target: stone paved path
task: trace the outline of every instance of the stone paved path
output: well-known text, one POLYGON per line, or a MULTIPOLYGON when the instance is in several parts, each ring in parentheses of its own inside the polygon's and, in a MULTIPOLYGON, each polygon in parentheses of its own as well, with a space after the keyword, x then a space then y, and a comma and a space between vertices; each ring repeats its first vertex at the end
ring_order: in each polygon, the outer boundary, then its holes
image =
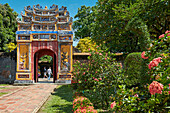
POLYGON ((25 86, 16 92, 13 93, 13 94, 1 97, 0 98, 0 113, 36 113, 46 100, 47 100, 51 93, 57 85, 47 83, 49 84, 38 84, 27 86, 25 86))

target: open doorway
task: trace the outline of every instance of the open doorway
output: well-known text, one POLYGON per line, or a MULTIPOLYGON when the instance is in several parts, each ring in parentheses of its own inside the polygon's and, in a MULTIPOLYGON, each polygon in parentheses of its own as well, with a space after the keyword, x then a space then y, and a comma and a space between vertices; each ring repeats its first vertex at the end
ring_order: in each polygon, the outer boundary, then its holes
POLYGON ((53 58, 52 57, 48 55, 45 55, 41 57, 38 61, 38 82, 42 83, 43 82, 51 82, 52 84, 53 80, 53 58))
POLYGON ((38 83, 54 83, 56 79, 56 56, 54 52, 50 50, 46 49, 44 50, 40 50, 35 53, 34 58, 34 81, 38 83), (45 75, 47 76, 44 76, 45 75))

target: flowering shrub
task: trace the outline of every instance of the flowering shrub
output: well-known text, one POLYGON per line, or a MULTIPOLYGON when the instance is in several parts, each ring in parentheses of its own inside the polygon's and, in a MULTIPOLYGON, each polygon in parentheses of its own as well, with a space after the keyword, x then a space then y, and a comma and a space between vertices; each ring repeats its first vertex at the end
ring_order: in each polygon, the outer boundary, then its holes
POLYGON ((115 89, 120 81, 121 83, 122 81, 121 76, 121 66, 120 64, 115 62, 112 57, 114 54, 109 53, 111 52, 106 53, 105 48, 104 46, 97 46, 95 50, 96 51, 90 50, 90 56, 87 58, 89 59, 87 63, 82 63, 78 61, 73 65, 74 69, 73 74, 75 78, 72 79, 77 80, 78 84, 77 88, 77 92, 82 92, 85 97, 89 98, 92 103, 93 103, 94 107, 99 108, 106 109, 108 108, 110 104, 110 100, 109 96, 110 96, 116 92, 112 89, 115 89))
POLYGON ((143 58, 146 63, 147 65, 148 63, 148 68, 144 76, 149 76, 145 78, 143 78, 147 81, 143 84, 138 85, 138 87, 133 87, 132 89, 128 89, 125 85, 119 85, 119 90, 117 90, 117 92, 116 96, 112 98, 114 102, 115 101, 116 101, 116 105, 114 108, 115 111, 122 112, 145 112, 166 113, 168 112, 168 108, 170 108, 170 80, 170 76, 169 72, 170 68, 169 64, 170 64, 169 50, 170 36, 170 31, 166 31, 165 34, 160 35, 158 40, 152 42, 151 46, 148 49, 148 51, 146 51, 141 54, 141 58, 143 58))
POLYGON ((170 34, 170 32, 168 31, 166 31, 165 34, 160 35, 160 36, 159 40, 154 41, 152 45, 146 53, 146 54, 149 58, 149 62, 150 61, 148 65, 149 70, 148 71, 150 72, 148 72, 150 76, 151 80, 151 82, 155 80, 159 82, 160 83, 162 83, 166 88, 170 82, 169 76, 170 78, 169 72, 170 68, 169 65, 170 63, 169 50, 170 36, 167 35, 170 34))
POLYGON ((97 112, 94 108, 92 104, 89 99, 88 99, 85 97, 78 97, 78 96, 74 99, 73 104, 73 109, 74 113, 97 113, 97 112))
MULTIPOLYGON (((170 108, 170 76, 169 72, 170 68, 169 64, 170 64, 169 50, 170 36, 170 31, 166 31, 165 34, 160 35, 159 40, 153 41, 148 51, 142 52, 140 56, 144 62, 143 65, 145 68, 142 73, 143 79, 139 84, 131 85, 131 87, 125 87, 129 84, 126 82, 131 74, 124 74, 127 79, 123 80, 124 76, 123 77, 120 64, 113 62, 111 53, 106 53, 102 47, 97 46, 95 51, 91 51, 89 58, 89 62, 85 63, 81 63, 77 61, 77 62, 74 66, 75 68, 73 73, 74 77, 73 79, 78 83, 77 92, 89 98, 95 107, 105 109, 109 108, 110 111, 123 112, 157 112, 164 113, 168 112, 168 108, 170 108)), ((85 112, 84 108, 87 109, 91 109, 88 107, 83 107, 81 103, 73 106, 79 109, 75 112, 85 112), (76 106, 81 106, 81 107, 76 106)), ((138 60, 131 59, 133 65, 137 64, 138 60)), ((131 68, 130 71, 135 72, 135 68, 131 68)), ((129 68, 128 66, 125 66, 125 70, 129 68)))

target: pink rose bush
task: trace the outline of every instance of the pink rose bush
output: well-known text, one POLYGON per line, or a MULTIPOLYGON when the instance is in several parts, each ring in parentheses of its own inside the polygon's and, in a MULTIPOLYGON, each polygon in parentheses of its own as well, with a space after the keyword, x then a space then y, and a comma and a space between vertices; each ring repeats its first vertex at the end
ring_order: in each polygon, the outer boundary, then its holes
POLYGON ((163 86, 162 84, 156 81, 153 81, 149 86, 149 91, 151 95, 155 95, 156 93, 161 94, 162 94, 163 86))
POLYGON ((166 105, 168 101, 165 99, 168 97, 169 89, 167 94, 168 84, 170 82, 167 77, 169 76, 169 71, 168 73, 170 60, 169 53, 169 48, 168 50, 169 45, 169 41, 168 43, 169 38, 168 36, 170 35, 170 31, 166 30, 168 31, 164 32, 166 33, 159 36, 159 40, 154 40, 156 41, 152 42, 153 44, 153 45, 147 53, 150 54, 149 59, 150 61, 148 65, 149 70, 150 82, 151 82, 149 86, 149 91, 151 95, 155 95, 149 98, 149 102, 150 101, 154 104, 150 104, 155 107, 152 108, 159 110, 157 109, 161 109, 163 112, 164 108, 160 108, 153 105, 155 104, 159 102, 159 106, 166 106, 166 105), (158 67, 156 68, 154 70, 154 67, 158 67), (155 94, 159 94, 159 96, 157 95, 155 94), (157 57, 160 56, 162 57, 157 57), (159 68, 158 66, 159 64, 159 68))
POLYGON ((90 100, 85 97, 79 96, 81 97, 78 96, 74 99, 73 104, 73 109, 74 113, 97 113, 97 110, 95 110, 91 102, 90 101, 90 100))
POLYGON ((117 98, 119 99, 112 98, 116 101, 119 100, 118 104, 119 105, 114 107, 114 110, 121 113, 122 112, 150 112, 160 112, 164 113, 169 112, 169 106, 170 100, 169 102, 170 92, 170 81, 169 76, 170 78, 169 72, 170 66, 169 68, 170 61, 169 50, 170 32, 168 29, 164 34, 160 35, 158 40, 155 40, 151 42, 151 44, 150 48, 146 51, 142 52, 141 57, 141 58, 147 60, 144 60, 143 67, 146 67, 146 69, 144 73, 142 78, 144 82, 139 84, 139 85, 131 87, 132 88, 127 87, 123 84, 118 91, 116 89, 118 95, 117 98))
MULTIPOLYGON (((115 61, 113 57, 114 55, 113 53, 107 52, 106 53, 105 45, 100 45, 95 48, 95 50, 90 50, 90 54, 88 57, 87 63, 86 61, 85 63, 79 62, 75 62, 73 65, 74 69, 72 73, 76 77, 77 81, 76 90, 78 92, 83 96, 88 98, 93 103, 94 107, 98 108, 99 109, 105 109, 110 108, 110 104, 111 100, 107 97, 111 96, 114 92, 115 85, 121 81, 122 72, 123 72, 120 64, 115 61), (115 77, 119 74, 121 76, 117 77, 115 77), (82 65, 79 64, 83 63, 82 64, 82 65), (80 72, 79 73, 79 74, 76 73, 80 72), (108 92, 110 93, 105 93, 108 92)), ((82 107, 78 109, 77 110, 76 108, 77 112, 84 108, 82 108, 82 107)), ((84 110, 85 111, 80 111, 82 112, 86 111, 84 110)))

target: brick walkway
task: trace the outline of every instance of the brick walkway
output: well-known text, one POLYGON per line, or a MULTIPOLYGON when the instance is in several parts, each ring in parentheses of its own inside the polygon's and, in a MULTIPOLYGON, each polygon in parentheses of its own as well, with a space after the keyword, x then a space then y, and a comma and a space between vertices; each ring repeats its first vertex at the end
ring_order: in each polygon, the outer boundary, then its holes
POLYGON ((56 88, 57 85, 51 84, 37 84, 35 85, 25 86, 19 90, 10 95, 4 96, 5 97, 0 97, 0 113, 36 113, 46 100, 47 100, 54 88, 56 88))

